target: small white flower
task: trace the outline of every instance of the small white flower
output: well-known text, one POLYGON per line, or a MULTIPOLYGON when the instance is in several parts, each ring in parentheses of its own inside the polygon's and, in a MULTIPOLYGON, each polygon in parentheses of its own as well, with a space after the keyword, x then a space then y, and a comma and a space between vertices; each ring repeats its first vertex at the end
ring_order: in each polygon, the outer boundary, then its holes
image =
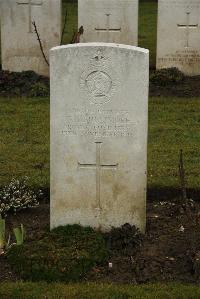
POLYGON ((179 229, 179 232, 184 232, 185 230, 184 226, 182 224, 179 229))
POLYGON ((112 268, 113 267, 113 263, 109 262, 108 266, 110 267, 108 268, 112 268))

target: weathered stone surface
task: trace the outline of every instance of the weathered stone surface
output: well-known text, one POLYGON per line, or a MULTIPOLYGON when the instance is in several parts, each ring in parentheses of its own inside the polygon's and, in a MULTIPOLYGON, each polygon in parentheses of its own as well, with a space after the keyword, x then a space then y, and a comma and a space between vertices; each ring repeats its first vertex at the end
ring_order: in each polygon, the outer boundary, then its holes
POLYGON ((176 67, 186 74, 189 75, 200 75, 200 4, 200 0, 158 0, 158 27, 157 50, 157 69, 164 68, 176 67))
POLYGON ((104 42, 119 43, 124 44, 133 45, 137 46, 138 40, 138 0, 78 0, 78 17, 79 27, 83 26, 84 30, 84 34, 80 37, 82 42, 104 42))
POLYGON ((2 66, 3 70, 6 70, 19 72, 28 70, 32 70, 39 74, 45 75, 49 75, 49 68, 42 55, 32 22, 36 23, 37 28, 46 57, 49 58, 49 52, 50 48, 60 45, 61 33, 61 0, 1 0, 1 26, 2 66))
POLYGON ((118 227, 126 223, 133 224, 145 231, 146 175, 147 148, 148 83, 148 67, 149 61, 148 50, 130 46, 100 43, 91 43, 56 47, 50 51, 51 103, 51 228, 61 225, 79 223, 85 226, 90 226, 104 230, 108 230, 112 227, 118 227))

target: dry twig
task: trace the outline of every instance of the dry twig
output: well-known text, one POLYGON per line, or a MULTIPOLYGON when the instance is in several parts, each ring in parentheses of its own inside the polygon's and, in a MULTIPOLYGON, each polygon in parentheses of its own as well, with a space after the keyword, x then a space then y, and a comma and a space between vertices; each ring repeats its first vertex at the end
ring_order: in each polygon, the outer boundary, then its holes
POLYGON ((40 47, 41 52, 45 61, 48 66, 49 66, 49 63, 45 55, 42 44, 40 37, 38 32, 37 27, 35 22, 32 22, 33 26, 34 26, 34 30, 37 36, 37 37, 40 47))
POLYGON ((84 33, 84 29, 83 26, 81 26, 78 31, 79 32, 74 33, 74 35, 72 39, 71 44, 78 43, 80 43, 80 36, 84 33))

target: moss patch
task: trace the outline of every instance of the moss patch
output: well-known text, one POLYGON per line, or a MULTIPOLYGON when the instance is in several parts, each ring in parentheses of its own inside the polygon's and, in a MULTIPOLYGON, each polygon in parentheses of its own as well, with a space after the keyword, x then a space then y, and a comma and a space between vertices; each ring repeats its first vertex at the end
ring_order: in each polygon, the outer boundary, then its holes
POLYGON ((62 281, 66 282, 79 280, 93 267, 99 264, 103 264, 107 260, 108 254, 105 241, 102 234, 93 230, 91 227, 84 228, 78 225, 71 226, 67 226, 56 228, 46 235, 40 240, 28 243, 21 246, 14 246, 8 253, 8 259, 16 273, 24 279, 36 281, 44 280, 48 282, 53 281, 62 281))
POLYGON ((89 227, 82 227, 77 225, 58 227, 50 232, 46 232, 39 240, 28 242, 20 246, 15 246, 10 249, 8 253, 8 259, 10 264, 18 277, 24 279, 33 281, 62 282, 73 282, 87 280, 89 276, 93 275, 95 271, 99 272, 103 267, 108 272, 107 264, 111 257, 116 257, 120 258, 130 256, 135 254, 142 244, 143 238, 137 227, 126 224, 119 228, 114 228, 108 233, 103 233, 95 231, 89 227))

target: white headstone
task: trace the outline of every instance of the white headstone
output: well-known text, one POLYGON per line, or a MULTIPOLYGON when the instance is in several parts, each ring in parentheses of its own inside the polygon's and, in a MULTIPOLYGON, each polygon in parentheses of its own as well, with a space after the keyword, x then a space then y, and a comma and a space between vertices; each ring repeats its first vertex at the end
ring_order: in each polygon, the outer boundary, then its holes
POLYGON ((200 0, 158 0, 158 26, 157 49, 157 69, 165 68, 176 67, 186 74, 189 75, 196 75, 200 74, 200 0))
POLYGON ((49 52, 50 48, 60 45, 61 33, 61 0, 3 0, 1 3, 1 30, 2 62, 2 66, 3 70, 15 71, 18 72, 30 70, 34 71, 39 74, 45 75, 49 75, 49 68, 43 57, 37 37, 32 22, 35 22, 41 41, 45 56, 49 60, 49 52))
POLYGON ((130 46, 100 43, 90 43, 86 44, 71 45, 53 48, 50 52, 51 104, 51 228, 62 225, 79 223, 84 226, 90 226, 104 230, 108 230, 112 227, 118 227, 126 223, 134 224, 143 231, 145 230, 146 176, 147 148, 148 83, 148 71, 149 59, 148 50, 130 46))
POLYGON ((124 44, 133 45, 137 46, 138 42, 138 0, 78 0, 78 19, 79 27, 83 25, 84 33, 81 37, 81 42, 107 42, 124 44))

